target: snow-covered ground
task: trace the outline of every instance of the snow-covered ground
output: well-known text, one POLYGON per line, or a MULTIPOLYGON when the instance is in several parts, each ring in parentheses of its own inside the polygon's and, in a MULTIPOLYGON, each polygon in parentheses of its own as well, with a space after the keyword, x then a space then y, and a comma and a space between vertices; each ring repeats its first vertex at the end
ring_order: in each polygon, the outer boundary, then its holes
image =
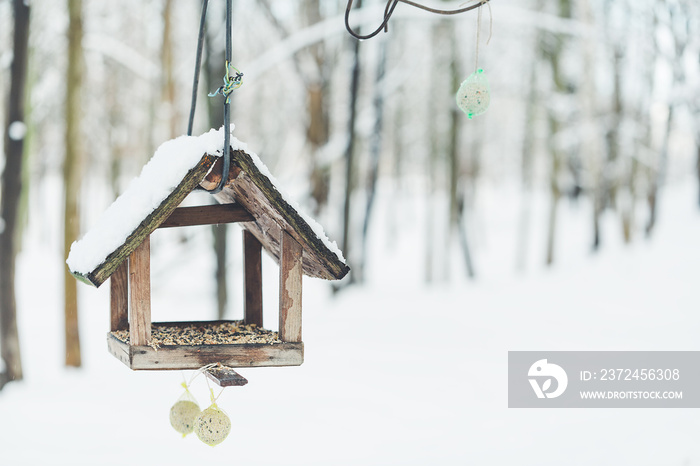
MULTIPOLYGON (((107 352, 105 338, 108 322, 108 286, 96 290, 81 285, 83 369, 67 370, 62 367, 62 265, 50 233, 35 231, 25 242, 18 269, 21 337, 26 380, 7 385, 0 395, 0 465, 238 464, 243 465, 592 465, 638 466, 700 464, 700 418, 694 409, 515 410, 507 408, 507 351, 512 350, 700 350, 700 211, 695 203, 695 185, 689 180, 663 190, 658 229, 650 242, 639 238, 630 246, 620 245, 618 220, 605 217, 603 252, 590 254, 590 209, 584 204, 572 209, 567 202, 561 204, 556 266, 547 270, 542 264, 546 198, 535 196, 526 273, 514 272, 519 200, 515 191, 482 188, 471 232, 478 278, 473 282, 464 278, 458 251, 454 253, 451 279, 429 286, 423 285, 425 206, 420 193, 381 197, 373 230, 367 284, 332 295, 327 283, 311 278, 304 281, 304 320, 305 364, 296 368, 240 370, 250 384, 225 390, 218 403, 232 417, 232 433, 222 445, 213 448, 200 443, 193 434, 183 440, 168 424, 168 410, 181 394, 181 372, 131 372, 107 352)), ((201 228, 199 242, 154 244, 154 319, 211 319, 211 262, 204 247, 209 231, 201 228)), ((266 325, 275 327, 276 272, 269 260, 264 264, 267 308, 266 325)), ((201 405, 207 405, 206 383, 199 377, 192 388, 201 405)), ((184 233, 170 230, 162 234, 174 238, 184 233)))

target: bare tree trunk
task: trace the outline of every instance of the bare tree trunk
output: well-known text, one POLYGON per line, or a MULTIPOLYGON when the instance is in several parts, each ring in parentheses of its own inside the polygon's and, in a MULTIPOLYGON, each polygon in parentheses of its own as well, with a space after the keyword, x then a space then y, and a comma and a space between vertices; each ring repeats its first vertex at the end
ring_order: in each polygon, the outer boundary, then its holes
MULTIPOLYGON (((642 154, 649 151, 652 144, 651 116, 649 111, 654 85, 654 71, 656 67, 656 56, 653 44, 654 39, 644 31, 657 29, 652 8, 647 7, 643 14, 643 21, 647 27, 641 30, 637 28, 635 38, 642 50, 645 50, 642 61, 643 65, 639 78, 641 83, 640 94, 643 98, 635 99, 635 119, 641 130, 642 137, 634 138, 633 150, 635 154, 642 154)), ((639 173, 644 170, 638 156, 630 156, 630 170, 628 176, 629 203, 623 216, 623 234, 626 241, 632 241, 634 227, 636 223, 636 209, 638 191, 637 180, 639 173)))
MULTIPOLYGON (((308 102, 309 121, 307 129, 307 139, 311 146, 311 171, 310 175, 311 195, 315 202, 314 209, 317 216, 327 204, 330 190, 330 167, 328 163, 319 159, 319 150, 328 143, 329 137, 328 88, 327 77, 329 68, 326 62, 326 52, 324 43, 317 43, 309 47, 310 60, 314 66, 306 69, 316 69, 310 76, 302 71, 302 64, 300 58, 294 60, 300 74, 306 83, 308 102)), ((304 10, 303 15, 308 26, 319 23, 322 19, 319 0, 305 0, 302 6, 304 10)))
POLYGON ((668 154, 670 135, 673 123, 674 113, 674 106, 669 104, 668 116, 659 158, 658 164, 647 196, 647 200, 649 208, 649 216, 645 230, 647 237, 651 235, 656 224, 658 212, 658 195, 660 186, 663 182, 665 176, 668 154))
MULTIPOLYGON (((559 150, 550 146, 550 196, 551 194, 547 230, 546 264, 551 265, 554 261, 555 240, 556 228, 557 209, 561 194, 558 184, 558 178, 561 162, 561 157, 559 150)), ((558 130, 559 126, 557 121, 550 116, 550 132, 554 135, 558 130)))
MULTIPOLYGON (((453 235, 456 230, 459 234, 460 210, 458 196, 458 184, 460 171, 459 160, 458 135, 458 109, 454 106, 451 107, 448 138, 448 143, 446 148, 447 162, 446 166, 447 170, 446 177, 449 181, 449 198, 447 235, 445 247, 448 252, 445 257, 446 276, 449 280, 450 274, 451 254, 448 253, 452 249, 453 239, 453 235)), ((452 51, 448 56, 450 60, 450 77, 448 82, 452 84, 451 89, 457 89, 459 86, 459 72, 457 66, 458 59, 455 46, 451 45, 452 51)), ((446 32, 450 32, 449 37, 454 38, 453 22, 444 24, 446 32)), ((473 272, 470 268, 470 261, 467 261, 467 267, 468 273, 472 276, 473 272)), ((452 40, 449 44, 454 44, 456 40, 452 40)))
MULTIPOLYGON (((677 2, 677 4, 671 4, 667 6, 669 14, 669 26, 673 35, 675 56, 666 57, 673 70, 673 80, 671 87, 686 82, 685 71, 683 63, 684 52, 691 39, 691 13, 689 9, 691 2, 677 2)), ((646 235, 650 236, 655 226, 658 215, 658 203, 659 191, 665 180, 668 161, 668 156, 670 137, 676 115, 676 106, 680 103, 677 98, 673 97, 669 103, 667 123, 661 148, 657 167, 652 180, 650 190, 647 198, 649 206, 649 218, 645 229, 646 235)))
POLYGON ((633 229, 635 221, 636 199, 636 179, 639 168, 639 164, 637 158, 632 158, 630 161, 630 169, 627 180, 627 184, 629 195, 628 205, 624 207, 622 214, 622 218, 623 238, 625 243, 631 243, 633 236, 633 229))
MULTIPOLYGON (((516 256, 516 270, 521 272, 525 270, 527 262, 527 256, 530 233, 530 224, 533 181, 535 119, 537 107, 537 68, 538 60, 534 58, 530 72, 530 86, 527 99, 525 113, 525 124, 521 163, 521 187, 522 191, 519 221, 519 227, 516 233, 517 237, 516 256)), ((538 32, 535 42, 539 47, 542 41, 541 34, 538 32)))
MULTIPOLYGON (((583 158, 589 164, 593 188, 592 193, 593 209, 592 213, 593 233, 592 251, 599 250, 601 243, 601 216, 610 199, 615 197, 614 190, 614 181, 610 181, 610 169, 618 158, 620 119, 613 120, 612 127, 607 134, 607 162, 603 161, 603 155, 605 151, 604 144, 599 132, 596 120, 596 103, 597 95, 595 83, 596 57, 596 41, 582 40, 583 54, 583 74, 581 78, 581 99, 580 104, 583 116, 581 134, 583 158)), ((585 25, 591 28, 595 27, 595 22, 592 3, 588 0, 577 2, 580 16, 585 25)), ((620 76, 620 55, 616 53, 613 69, 613 78, 615 83, 614 94, 614 103, 619 105, 614 106, 614 116, 619 117, 622 108, 619 101, 618 87, 620 76)))
POLYGON ((603 210, 603 198, 604 196, 602 187, 600 185, 603 170, 599 169, 593 170, 593 176, 595 179, 593 187, 593 236, 592 249, 595 251, 599 249, 601 244, 601 239, 600 220, 603 210))
MULTIPOLYGON (((320 42, 311 45, 305 50, 308 54, 300 53, 295 56, 293 63, 296 71, 306 86, 307 96, 308 121, 307 128, 307 141, 310 146, 310 163, 311 167, 309 177, 311 197, 314 201, 313 210, 315 215, 319 215, 327 203, 330 190, 331 171, 329 163, 319 158, 319 150, 328 143, 329 136, 328 91, 328 76, 331 69, 326 58, 325 44, 320 42)), ((300 14, 305 27, 319 23, 322 19, 321 8, 319 0, 302 0, 300 14)), ((291 36, 289 30, 277 19, 268 0, 260 0, 260 4, 264 13, 283 38, 291 36)))
POLYGON ((162 61, 161 67, 164 74, 163 79, 163 100, 167 106, 167 113, 169 116, 169 138, 176 137, 183 132, 179 130, 181 122, 177 111, 176 98, 176 85, 174 75, 174 58, 172 32, 173 0, 165 0, 163 11, 162 61))
MULTIPOLYGON (((439 129, 435 118, 431 118, 428 122, 430 138, 430 148, 427 158, 427 194, 425 228, 425 235, 424 278, 426 283, 431 284, 436 278, 435 265, 436 249, 435 216, 436 193, 438 185, 437 176, 437 170, 439 155, 442 150, 439 129)), ((430 78, 428 105, 428 115, 435 115, 438 99, 431 93, 442 87, 439 83, 438 78, 441 73, 437 70, 442 70, 443 63, 440 62, 440 33, 443 23, 437 23, 433 26, 431 35, 432 47, 436 52, 429 57, 430 71, 430 78)))
MULTIPOLYGON (((614 167, 620 157, 620 131, 623 120, 622 86, 622 75, 621 64, 623 51, 620 46, 616 46, 614 52, 613 70, 614 74, 613 115, 612 125, 607 135, 608 145, 608 167, 614 167)), ((632 225, 634 206, 634 180, 636 168, 636 159, 633 159, 630 168, 630 173, 627 179, 627 189, 629 196, 626 206, 617 200, 617 180, 611 180, 609 175, 604 177, 607 183, 607 198, 611 206, 619 208, 622 221, 623 239, 625 243, 629 243, 632 238, 632 225)))
MULTIPOLYGON (((450 195, 450 219, 449 230, 456 229, 462 251, 468 277, 473 279, 475 275, 466 227, 467 219, 466 212, 468 208, 466 201, 466 194, 468 190, 467 183, 471 183, 472 192, 475 185, 477 168, 472 166, 471 177, 466 177, 460 188, 460 176, 463 172, 460 162, 459 125, 462 114, 454 104, 451 109, 448 150, 449 163, 450 195)), ((459 68, 459 54, 456 46, 457 40, 454 23, 450 22, 448 26, 451 46, 450 77, 451 85, 449 90, 455 90, 459 88, 461 78, 459 68)), ((475 148, 479 146, 481 135, 474 131, 475 148)), ((472 156, 477 157, 477 150, 474 150, 472 156)))
POLYGON ((696 171, 698 182, 698 205, 700 208, 700 136, 698 136, 697 149, 696 171))
MULTIPOLYGON (((77 240, 80 233, 80 223, 79 196, 80 192, 82 164, 80 124, 81 112, 81 90, 83 77, 82 42, 83 31, 82 26, 82 0, 68 0, 69 21, 68 32, 68 63, 66 89, 66 121, 64 175, 65 194, 64 205, 64 257, 67 257, 72 243, 77 240)), ((66 266, 64 275, 65 291, 65 365, 78 367, 81 365, 81 358, 78 319, 77 282, 66 266)))
POLYGON ((362 233, 362 247, 360 264, 361 278, 364 279, 364 275, 367 257, 367 252, 368 234, 376 193, 376 188, 378 177, 382 145, 384 106, 384 80, 386 64, 386 55, 387 41, 383 41, 380 45, 380 49, 378 58, 377 77, 373 103, 375 116, 374 129, 370 139, 370 163, 369 182, 367 188, 367 198, 362 233))
POLYGON ((25 116, 24 111, 30 13, 30 7, 22 0, 13 0, 14 18, 13 57, 11 68, 11 77, 7 124, 4 137, 5 155, 5 166, 2 178, 2 193, 0 199, 0 352, 6 369, 0 375, 0 390, 8 381, 21 380, 23 376, 17 321, 17 312, 15 294, 15 265, 18 239, 17 231, 18 210, 22 188, 21 181, 22 162, 24 147, 23 125, 25 116))
MULTIPOLYGON (((348 140, 345 153, 346 170, 345 171, 345 188, 343 218, 343 233, 342 237, 343 251, 349 262, 353 256, 351 248, 350 234, 351 226, 351 202, 352 192, 354 188, 354 161, 355 139, 355 128, 357 116, 357 102, 359 94, 360 68, 360 41, 353 38, 352 41, 354 60, 351 77, 351 86, 348 128, 348 140)), ((354 283, 354 275, 351 271, 349 275, 349 283, 354 283)), ((362 2, 360 0, 357 6, 360 9, 362 2)))
MULTIPOLYGON (((548 148, 550 156, 550 186, 551 200, 547 231, 546 264, 551 265, 554 260, 557 209, 561 194, 558 178, 562 163, 563 155, 556 141, 556 137, 563 126, 559 116, 554 109, 550 108, 548 117, 549 123, 548 148)), ((552 71, 555 98, 560 97, 569 92, 562 73, 561 64, 561 56, 563 52, 564 38, 560 35, 553 36, 546 52, 549 59, 552 71)), ((560 0, 558 4, 559 16, 566 18, 571 18, 571 0, 560 0)))
MULTIPOLYGON (((396 107, 393 114, 392 123, 394 130, 391 143, 393 156, 391 170, 392 186, 394 191, 394 195, 400 196, 403 186, 402 182, 403 166, 402 155, 404 148, 404 141, 402 137, 404 116, 405 111, 400 101, 396 107)), ((400 223, 398 209, 392 209, 389 211, 388 224, 386 239, 388 245, 395 245, 394 239, 400 230, 401 226, 400 223)))
POLYGON ((622 65, 623 51, 621 46, 616 46, 614 51, 613 68, 614 79, 613 102, 613 121, 607 136, 608 144, 608 152, 607 169, 604 174, 605 190, 604 204, 609 206, 614 209, 617 205, 617 187, 618 180, 614 179, 610 175, 610 168, 615 168, 618 162, 620 155, 620 129, 622 124, 623 114, 622 89, 622 65))
POLYGON ((326 85, 323 83, 312 83, 307 86, 309 121, 307 134, 307 138, 311 146, 311 172, 310 176, 311 190, 311 195, 315 202, 314 209, 315 214, 318 215, 327 203, 330 190, 330 168, 327 163, 319 161, 318 150, 328 142, 329 128, 328 115, 326 109, 326 85))
POLYGON ((434 276, 435 236, 434 227, 435 223, 434 214, 434 208, 436 187, 437 183, 436 178, 436 156, 437 152, 434 142, 433 147, 428 156, 428 183, 426 219, 425 223, 426 233, 426 245, 424 261, 424 278, 426 283, 432 283, 435 278, 434 276))

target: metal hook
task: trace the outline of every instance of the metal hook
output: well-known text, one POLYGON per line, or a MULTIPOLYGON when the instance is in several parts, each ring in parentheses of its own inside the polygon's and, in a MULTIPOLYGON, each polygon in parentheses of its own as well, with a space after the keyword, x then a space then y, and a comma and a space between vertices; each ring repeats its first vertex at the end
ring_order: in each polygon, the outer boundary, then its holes
POLYGON ((399 2, 407 4, 412 6, 432 13, 444 15, 453 15, 463 13, 480 7, 491 0, 480 0, 476 4, 466 7, 453 10, 442 10, 433 8, 408 0, 388 0, 385 12, 384 19, 379 27, 371 33, 366 35, 361 35, 352 30, 349 23, 349 16, 352 8, 353 0, 348 0, 345 16, 345 23, 347 31, 354 37, 360 40, 364 40, 369 39, 377 35, 383 28, 387 33, 388 29, 388 23, 395 9, 399 2))

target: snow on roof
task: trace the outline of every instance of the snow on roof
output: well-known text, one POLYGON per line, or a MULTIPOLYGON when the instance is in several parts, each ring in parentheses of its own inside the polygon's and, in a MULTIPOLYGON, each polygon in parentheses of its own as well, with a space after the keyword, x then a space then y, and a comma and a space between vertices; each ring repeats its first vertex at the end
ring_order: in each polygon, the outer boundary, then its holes
POLYGON ((167 141, 160 145, 151 159, 144 167, 140 175, 131 182, 126 191, 113 202, 83 238, 73 243, 66 263, 73 272, 87 274, 98 266, 114 251, 125 242, 127 238, 147 216, 151 214, 182 180, 191 169, 196 166, 205 154, 220 155, 223 148, 224 136, 223 127, 218 130, 212 130, 200 136, 183 136, 167 141))
MULTIPOLYGON (((224 135, 222 126, 219 130, 212 130, 200 136, 183 136, 167 141, 159 146, 154 155, 137 178, 132 181, 126 191, 113 202, 83 238, 73 243, 66 263, 73 273, 88 274, 105 261, 110 254, 122 245, 143 220, 151 214, 172 192, 195 165, 207 154, 220 156, 223 148, 224 135)), ((345 264, 345 258, 335 242, 331 242, 320 225, 310 217, 302 212, 299 207, 279 185, 269 170, 255 153, 247 151, 247 145, 236 138, 231 136, 231 148, 248 153, 262 174, 267 177, 286 202, 299 214, 325 246, 345 264)), ((231 132, 235 129, 232 123, 231 132)))

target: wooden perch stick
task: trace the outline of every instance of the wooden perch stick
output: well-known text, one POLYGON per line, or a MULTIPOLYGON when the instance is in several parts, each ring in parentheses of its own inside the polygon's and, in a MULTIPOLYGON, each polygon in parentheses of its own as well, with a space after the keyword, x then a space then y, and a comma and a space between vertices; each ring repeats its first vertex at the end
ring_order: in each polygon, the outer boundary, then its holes
POLYGON ((128 329, 128 304, 129 300, 128 287, 128 261, 125 261, 110 278, 110 309, 111 331, 124 330, 128 329))
POLYGON ((131 311, 129 325, 130 345, 139 346, 147 345, 151 338, 151 300, 150 277, 150 236, 147 236, 143 241, 130 256, 129 261, 130 294, 131 298, 131 311))
POLYGON ((262 244, 248 231, 244 229, 244 258, 245 306, 244 310, 245 316, 244 320, 246 324, 254 324, 259 327, 263 327, 262 267, 261 262, 261 256, 262 244))
POLYGON ((288 233, 283 230, 281 241, 280 278, 280 287, 279 298, 280 302, 279 317, 279 336, 282 341, 291 342, 302 342, 301 336, 302 310, 302 246, 288 233))

